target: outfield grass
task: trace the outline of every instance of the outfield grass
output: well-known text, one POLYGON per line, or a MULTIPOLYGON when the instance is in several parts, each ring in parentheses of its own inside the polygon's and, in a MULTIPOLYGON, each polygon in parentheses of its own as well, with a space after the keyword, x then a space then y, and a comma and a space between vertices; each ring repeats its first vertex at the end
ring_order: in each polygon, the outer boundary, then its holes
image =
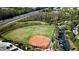
POLYGON ((32 26, 28 26, 20 28, 10 31, 6 34, 7 33, 2 34, 3 37, 9 40, 15 41, 20 43, 27 44, 28 44, 29 38, 34 35, 43 35, 49 37, 51 40, 52 36, 53 32, 54 34, 55 26, 45 25, 32 25, 34 26, 30 25, 32 26))

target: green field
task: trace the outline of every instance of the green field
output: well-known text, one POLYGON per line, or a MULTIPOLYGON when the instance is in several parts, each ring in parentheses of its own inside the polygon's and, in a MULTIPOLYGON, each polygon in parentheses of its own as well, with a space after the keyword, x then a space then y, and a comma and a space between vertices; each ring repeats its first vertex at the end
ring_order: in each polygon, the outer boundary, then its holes
POLYGON ((49 37, 51 40, 53 33, 54 35, 55 27, 54 25, 32 25, 34 26, 30 25, 32 26, 21 27, 23 28, 18 28, 14 30, 10 31, 7 33, 2 34, 2 36, 8 40, 16 41, 17 42, 25 44, 28 44, 29 38, 34 35, 43 35, 49 37))

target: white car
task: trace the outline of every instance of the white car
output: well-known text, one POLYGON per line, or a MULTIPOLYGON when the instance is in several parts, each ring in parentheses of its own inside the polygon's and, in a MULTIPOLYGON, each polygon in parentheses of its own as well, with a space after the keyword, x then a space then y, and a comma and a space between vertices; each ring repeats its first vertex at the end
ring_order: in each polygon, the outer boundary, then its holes
POLYGON ((75 28, 74 27, 73 32, 75 35, 78 35, 78 30, 79 29, 75 28))

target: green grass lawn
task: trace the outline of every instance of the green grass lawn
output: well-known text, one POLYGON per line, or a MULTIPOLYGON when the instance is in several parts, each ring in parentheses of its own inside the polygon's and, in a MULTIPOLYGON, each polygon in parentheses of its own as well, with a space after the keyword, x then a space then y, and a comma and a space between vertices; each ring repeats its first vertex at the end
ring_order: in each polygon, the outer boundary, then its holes
POLYGON ((74 38, 72 31, 68 30, 67 32, 66 30, 66 35, 67 33, 69 44, 70 42, 71 49, 74 48, 76 48, 76 51, 79 47, 79 42, 78 44, 79 40, 73 41, 75 40, 75 36, 74 38))
POLYGON ((54 34, 55 26, 53 25, 54 26, 50 25, 32 25, 34 26, 30 25, 32 26, 28 26, 20 28, 10 31, 7 33, 2 34, 3 37, 9 40, 15 41, 20 43, 27 44, 28 44, 29 38, 34 35, 43 35, 49 37, 51 39, 53 32, 54 34))

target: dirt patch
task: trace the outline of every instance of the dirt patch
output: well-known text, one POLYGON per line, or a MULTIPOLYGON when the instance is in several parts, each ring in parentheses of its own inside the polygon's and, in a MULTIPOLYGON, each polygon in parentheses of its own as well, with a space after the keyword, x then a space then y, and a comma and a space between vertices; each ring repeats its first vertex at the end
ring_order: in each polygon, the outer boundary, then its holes
POLYGON ((48 48, 50 41, 49 43, 49 38, 41 35, 35 35, 31 37, 29 41, 29 44, 36 47, 40 48, 44 48, 44 49, 48 48))

